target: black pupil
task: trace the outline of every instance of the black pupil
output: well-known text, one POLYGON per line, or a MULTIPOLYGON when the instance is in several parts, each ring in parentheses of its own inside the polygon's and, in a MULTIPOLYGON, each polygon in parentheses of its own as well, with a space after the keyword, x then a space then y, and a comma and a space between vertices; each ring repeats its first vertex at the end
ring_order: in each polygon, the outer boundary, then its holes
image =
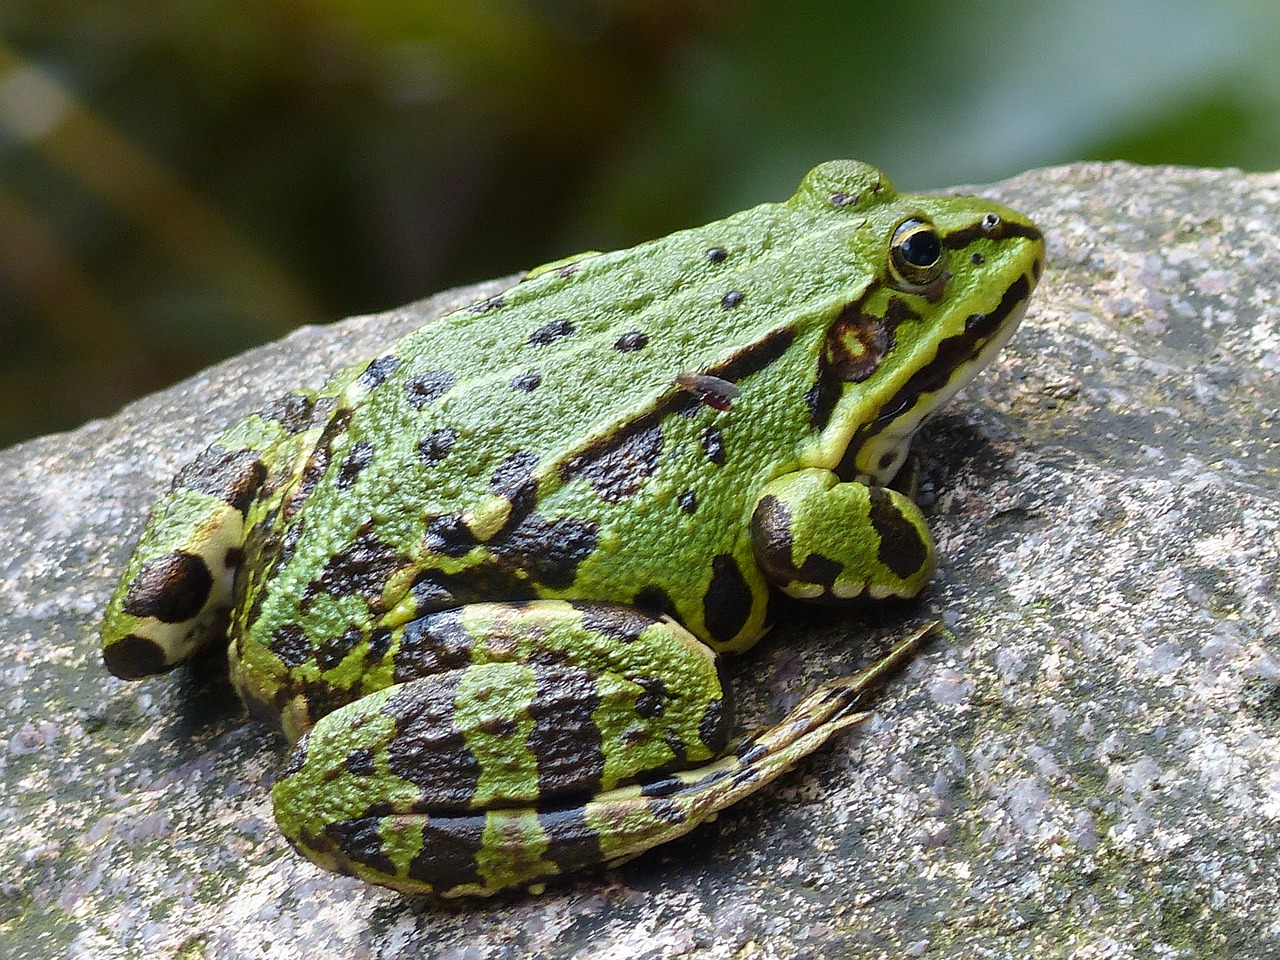
POLYGON ((936 263, 941 255, 941 244, 937 234, 930 230, 919 230, 904 238, 901 244, 901 253, 906 262, 918 267, 928 267, 936 263))

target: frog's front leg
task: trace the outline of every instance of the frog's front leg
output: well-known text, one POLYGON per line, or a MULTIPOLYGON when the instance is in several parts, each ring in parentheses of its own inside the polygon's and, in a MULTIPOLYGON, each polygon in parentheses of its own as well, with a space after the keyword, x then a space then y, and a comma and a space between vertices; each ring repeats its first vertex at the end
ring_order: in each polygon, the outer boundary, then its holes
POLYGON ((445 896, 485 895, 514 887, 535 888, 552 876, 595 865, 619 862, 692 829, 738 799, 758 789, 861 715, 851 711, 853 680, 810 696, 784 723, 726 754, 732 713, 715 654, 671 619, 612 604, 543 601, 514 604, 484 603, 428 615, 402 628, 395 668, 397 683, 327 714, 299 741, 272 793, 278 824, 295 848, 319 865, 404 891, 445 896))
POLYGON ((923 589, 935 567, 934 543, 919 508, 907 496, 893 489, 840 480, 836 474, 823 469, 805 469, 781 476, 763 487, 754 508, 751 529, 756 561, 769 580, 790 596, 823 602, 914 597, 923 589))

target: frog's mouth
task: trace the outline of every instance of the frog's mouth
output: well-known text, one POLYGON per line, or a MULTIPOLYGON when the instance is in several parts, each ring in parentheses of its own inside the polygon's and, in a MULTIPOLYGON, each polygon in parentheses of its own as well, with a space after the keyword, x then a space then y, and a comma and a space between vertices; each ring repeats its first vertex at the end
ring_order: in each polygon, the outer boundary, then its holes
POLYGON ((835 471, 842 479, 888 486, 906 461, 912 439, 927 418, 938 409, 991 362, 1012 336, 1025 313, 1029 297, 1040 272, 1034 268, 1030 274, 1023 274, 1009 286, 996 308, 986 313, 973 314, 966 318, 963 332, 941 341, 935 354, 905 379, 894 393, 881 405, 877 414, 853 432, 835 471))

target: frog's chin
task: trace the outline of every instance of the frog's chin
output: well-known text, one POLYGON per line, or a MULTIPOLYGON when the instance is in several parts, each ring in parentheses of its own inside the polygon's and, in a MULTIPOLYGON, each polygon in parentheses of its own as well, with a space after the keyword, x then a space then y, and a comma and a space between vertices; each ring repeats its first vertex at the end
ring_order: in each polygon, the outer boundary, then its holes
POLYGON ((889 485, 907 460, 913 438, 925 422, 975 376, 990 364, 1016 331, 1028 305, 1025 298, 1010 314, 1005 323, 987 339, 978 342, 967 359, 958 364, 942 386, 933 392, 922 394, 908 409, 875 424, 866 440, 855 450, 847 449, 836 471, 842 479, 882 486, 889 485))

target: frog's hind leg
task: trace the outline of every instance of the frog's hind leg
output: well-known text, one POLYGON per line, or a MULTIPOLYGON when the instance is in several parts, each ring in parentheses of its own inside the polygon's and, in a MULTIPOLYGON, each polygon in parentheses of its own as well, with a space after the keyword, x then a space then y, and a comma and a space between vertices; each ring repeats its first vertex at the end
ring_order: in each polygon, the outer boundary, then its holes
POLYGON ((536 889, 546 878, 587 867, 620 862, 686 832, 764 785, 858 718, 863 693, 916 647, 918 634, 872 671, 828 685, 804 700, 783 722, 725 754, 730 717, 715 657, 675 622, 608 605, 535 601, 519 605, 483 604, 422 618, 430 623, 415 645, 434 659, 470 663, 397 684, 327 714, 300 742, 272 792, 278 824, 297 850, 322 866, 407 892, 446 896, 485 895, 520 887, 536 889))
POLYGON ((250 516, 261 507, 261 493, 272 466, 283 457, 295 456, 316 428, 311 422, 314 396, 294 393, 233 426, 177 474, 169 491, 157 502, 104 616, 101 632, 104 663, 112 673, 125 680, 161 673, 194 656, 200 649, 226 638, 227 613, 232 604, 235 575, 241 563, 250 516))

